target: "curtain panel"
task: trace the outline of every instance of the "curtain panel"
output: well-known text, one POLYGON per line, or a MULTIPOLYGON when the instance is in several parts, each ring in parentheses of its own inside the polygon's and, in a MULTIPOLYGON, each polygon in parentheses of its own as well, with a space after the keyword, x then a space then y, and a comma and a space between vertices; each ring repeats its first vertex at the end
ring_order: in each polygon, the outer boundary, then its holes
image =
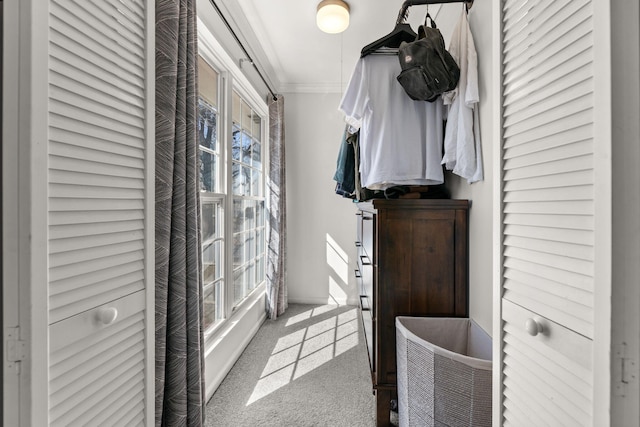
POLYGON ((155 342, 156 353, 155 384, 156 426, 202 426, 204 419, 205 392, 204 385, 203 318, 198 151, 197 128, 197 41, 195 0, 156 0, 156 182, 155 247, 156 267, 155 342))
POLYGON ((270 98, 269 103, 269 174, 267 182, 269 227, 268 232, 267 277, 267 289, 266 308, 268 317, 273 320, 284 313, 288 305, 287 287, 285 279, 286 273, 286 195, 285 162, 284 104, 284 99, 281 94, 274 99, 270 98))

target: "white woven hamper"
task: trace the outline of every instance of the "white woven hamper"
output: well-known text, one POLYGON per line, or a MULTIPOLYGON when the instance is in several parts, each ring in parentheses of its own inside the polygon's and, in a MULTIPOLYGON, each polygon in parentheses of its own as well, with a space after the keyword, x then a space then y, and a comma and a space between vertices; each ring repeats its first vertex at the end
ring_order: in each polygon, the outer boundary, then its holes
POLYGON ((398 409, 400 427, 418 426, 423 427, 440 426, 453 426, 476 427, 491 426, 492 404, 492 345, 490 336, 472 320, 467 318, 408 317, 400 316, 396 318, 398 409))

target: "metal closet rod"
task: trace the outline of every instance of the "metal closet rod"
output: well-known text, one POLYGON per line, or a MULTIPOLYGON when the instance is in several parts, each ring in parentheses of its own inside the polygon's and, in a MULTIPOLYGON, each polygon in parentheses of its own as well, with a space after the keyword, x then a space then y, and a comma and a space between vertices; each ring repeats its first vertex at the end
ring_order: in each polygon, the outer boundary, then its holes
POLYGON ((225 17, 220 9, 217 5, 214 0, 209 0, 223 21, 227 28, 231 33, 234 38, 246 56, 248 60, 254 68, 265 85, 267 89, 271 95, 274 101, 277 101, 277 97, 271 89, 269 85, 260 71, 246 49, 225 17))
POLYGON ((398 16, 396 23, 398 25, 405 21, 407 11, 410 6, 419 5, 439 4, 446 3, 466 3, 468 10, 472 5, 474 0, 405 0, 402 5, 400 10, 398 16))

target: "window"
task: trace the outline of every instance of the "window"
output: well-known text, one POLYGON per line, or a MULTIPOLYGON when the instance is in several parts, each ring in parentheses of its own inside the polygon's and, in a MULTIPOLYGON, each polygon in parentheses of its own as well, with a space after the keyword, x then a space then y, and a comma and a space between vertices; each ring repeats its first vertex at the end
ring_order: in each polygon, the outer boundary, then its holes
POLYGON ((233 262, 234 274, 234 308, 239 303, 264 280, 264 254, 265 250, 264 239, 264 206, 262 170, 262 118, 234 90, 233 95, 232 182, 234 225, 233 233, 234 251, 233 262))
POLYGON ((219 131, 218 89, 220 77, 218 72, 200 56, 199 66, 198 134, 200 157, 201 221, 202 235, 202 251, 204 314, 204 326, 205 330, 212 326, 219 320, 223 318, 224 308, 223 290, 224 282, 223 268, 224 254, 223 210, 224 194, 220 192, 221 182, 219 131))
POLYGON ((214 68, 203 56, 199 58, 199 86, 198 123, 200 158, 203 281, 205 330, 210 330, 227 318, 265 279, 265 213, 263 156, 264 114, 259 113, 231 82, 233 78, 223 78, 226 70, 214 68), (231 93, 231 102, 226 102, 224 93, 231 93), (231 235, 232 239, 225 239, 225 235, 231 235))

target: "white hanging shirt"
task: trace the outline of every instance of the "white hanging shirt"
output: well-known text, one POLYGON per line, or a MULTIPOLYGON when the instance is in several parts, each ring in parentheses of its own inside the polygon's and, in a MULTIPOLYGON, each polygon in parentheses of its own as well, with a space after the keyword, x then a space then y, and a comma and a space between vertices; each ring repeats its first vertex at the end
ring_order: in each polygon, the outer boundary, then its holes
POLYGON ((477 56, 466 13, 463 8, 461 16, 455 28, 449 46, 449 51, 460 67, 460 79, 457 87, 453 91, 443 94, 444 105, 449 105, 449 110, 445 132, 444 155, 442 162, 448 170, 466 179, 472 183, 483 179, 483 172, 478 110, 479 97, 477 63, 477 56))
POLYGON ((443 183, 443 171, 440 162, 442 154, 441 146, 443 135, 443 109, 441 100, 431 103, 423 101, 413 101, 406 93, 395 77, 402 71, 397 55, 379 55, 371 54, 358 60, 338 109, 344 113, 346 122, 354 128, 360 130, 360 171, 363 187, 371 189, 382 189, 394 185, 433 185, 443 183))

